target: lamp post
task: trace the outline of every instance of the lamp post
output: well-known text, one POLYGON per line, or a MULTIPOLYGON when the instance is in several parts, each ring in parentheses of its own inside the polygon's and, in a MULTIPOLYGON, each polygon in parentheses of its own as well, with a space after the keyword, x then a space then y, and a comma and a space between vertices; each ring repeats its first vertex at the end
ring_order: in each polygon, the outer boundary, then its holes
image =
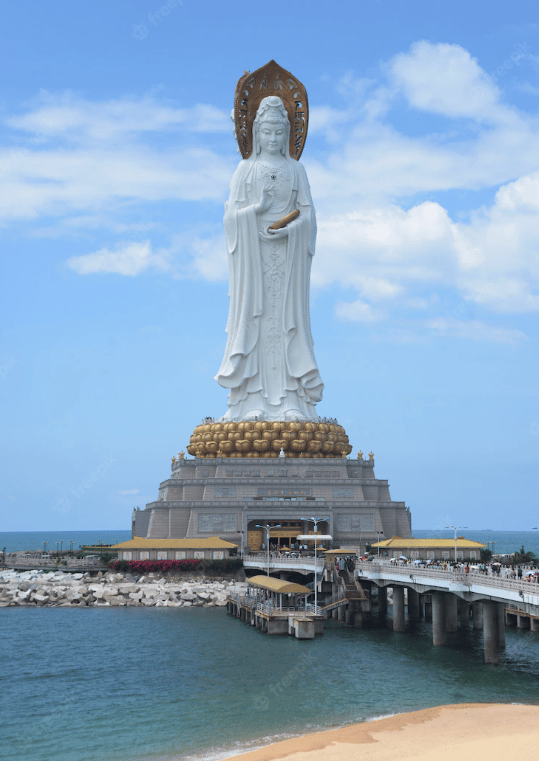
POLYGON ((70 548, 70 555, 73 556, 73 550, 74 540, 69 540, 70 548))
POLYGON ((453 529, 454 531, 454 539, 455 543, 454 550, 454 559, 455 565, 457 562, 457 531, 463 529, 468 528, 462 526, 456 527, 452 525, 445 527, 447 529, 453 529))
POLYGON ((314 589, 315 593, 315 616, 317 613, 317 541, 318 525, 319 523, 327 521, 327 518, 317 518, 311 517, 310 519, 306 519, 302 518, 302 520, 307 520, 314 524, 314 542, 315 564, 315 585, 314 589))
POLYGON ((376 532, 378 536, 378 543, 377 541, 378 548, 377 546, 378 552, 378 559, 380 556, 380 536, 383 536, 383 531, 379 531, 377 530, 376 532))
POLYGON ((269 578, 270 572, 269 550, 269 546, 270 530, 273 528, 279 528, 280 524, 272 526, 269 523, 264 526, 259 524, 255 524, 257 528, 266 529, 267 541, 266 543, 267 547, 267 574, 269 578))
POLYGON ((44 552, 45 555, 47 551, 48 542, 49 543, 48 541, 45 541, 41 544, 43 544, 44 552))

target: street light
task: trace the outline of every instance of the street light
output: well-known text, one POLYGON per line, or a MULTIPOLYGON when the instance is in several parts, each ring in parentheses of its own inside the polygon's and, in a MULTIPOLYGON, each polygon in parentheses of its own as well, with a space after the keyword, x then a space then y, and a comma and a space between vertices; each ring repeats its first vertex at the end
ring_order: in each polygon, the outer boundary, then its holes
POLYGON ((378 548, 377 546, 378 552, 378 559, 380 556, 380 536, 383 536, 383 531, 381 531, 377 530, 376 532, 378 536, 378 543, 377 541, 378 548))
POLYGON ((312 517, 309 519, 302 518, 301 520, 312 522, 314 525, 314 543, 315 565, 315 585, 314 589, 315 593, 315 616, 317 613, 317 541, 318 523, 327 521, 327 518, 316 518, 312 517))
POLYGON ((267 574, 269 577, 270 573, 269 548, 269 544, 270 532, 271 529, 280 528, 280 524, 272 526, 269 523, 264 526, 257 524, 256 525, 257 528, 266 529, 267 537, 267 543, 266 541, 267 549, 267 574))
POLYGON ((74 540, 69 540, 70 548, 70 553, 72 557, 73 555, 73 550, 74 540))
POLYGON ((62 553, 62 549, 63 541, 62 539, 59 543, 60 545, 60 554, 62 553))
POLYGON ((455 533, 454 536, 455 545, 454 550, 454 559, 455 565, 457 562, 457 531, 459 530, 469 528, 461 526, 457 527, 451 525, 444 528, 449 529, 453 529, 455 533))
POLYGON ((47 552, 47 547, 49 542, 47 541, 42 542, 44 549, 44 554, 48 553, 47 552))

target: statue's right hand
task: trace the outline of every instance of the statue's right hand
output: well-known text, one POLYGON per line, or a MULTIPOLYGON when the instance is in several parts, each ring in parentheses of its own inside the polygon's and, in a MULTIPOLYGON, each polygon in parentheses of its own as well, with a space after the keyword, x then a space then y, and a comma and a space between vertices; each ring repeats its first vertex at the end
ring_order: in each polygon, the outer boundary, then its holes
POLYGON ((255 207, 255 211, 258 215, 267 211, 268 211, 271 206, 273 199, 274 192, 273 188, 269 185, 265 185, 262 190, 261 198, 259 202, 255 207))

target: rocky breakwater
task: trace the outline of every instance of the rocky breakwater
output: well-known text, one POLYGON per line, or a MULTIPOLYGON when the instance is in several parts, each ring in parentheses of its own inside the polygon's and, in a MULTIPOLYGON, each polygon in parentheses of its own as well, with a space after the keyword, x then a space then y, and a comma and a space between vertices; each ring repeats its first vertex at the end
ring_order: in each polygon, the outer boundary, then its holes
POLYGON ((182 578, 169 578, 153 573, 138 578, 130 574, 114 572, 100 573, 95 577, 87 573, 74 573, 31 571, 20 572, 9 570, 0 572, 0 607, 103 607, 126 606, 167 607, 222 607, 226 605, 226 594, 233 590, 240 593, 247 587, 245 582, 224 579, 182 578))

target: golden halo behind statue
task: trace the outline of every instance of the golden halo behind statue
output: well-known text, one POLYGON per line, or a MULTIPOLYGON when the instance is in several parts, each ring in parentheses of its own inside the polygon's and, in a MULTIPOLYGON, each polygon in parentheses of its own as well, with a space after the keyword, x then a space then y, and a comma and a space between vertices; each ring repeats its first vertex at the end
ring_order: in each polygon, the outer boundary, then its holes
POLYGON ((277 96, 281 98, 288 114, 291 127, 290 132, 289 153, 292 158, 299 160, 306 140, 308 125, 308 101, 306 89, 292 74, 281 67, 272 59, 269 63, 252 73, 245 73, 237 82, 234 104, 234 120, 236 137, 241 155, 245 159, 250 158, 253 148, 252 126, 260 103, 266 96, 277 96))

